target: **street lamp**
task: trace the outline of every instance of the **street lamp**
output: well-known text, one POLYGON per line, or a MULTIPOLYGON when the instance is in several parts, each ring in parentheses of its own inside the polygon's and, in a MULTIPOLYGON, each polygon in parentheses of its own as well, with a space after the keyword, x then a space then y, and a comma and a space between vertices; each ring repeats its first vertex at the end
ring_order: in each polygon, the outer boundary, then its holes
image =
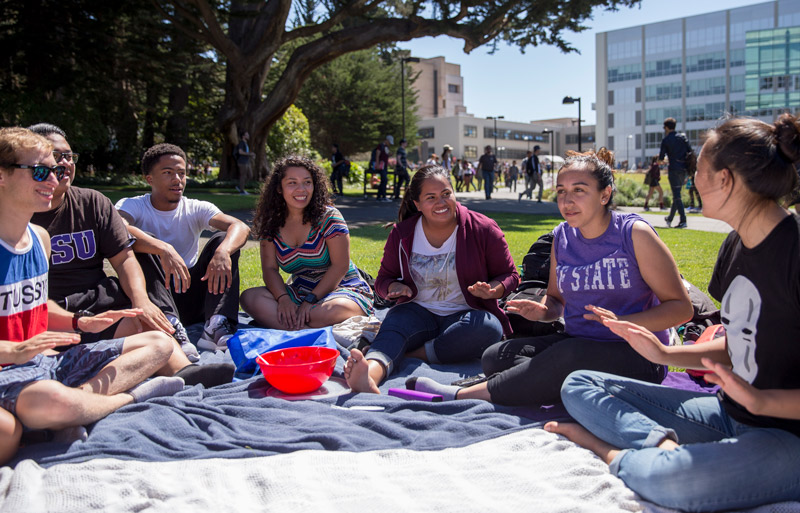
POLYGON ((504 116, 497 116, 491 117, 492 116, 486 118, 489 119, 494 120, 494 150, 495 156, 497 159, 497 120, 500 119, 504 119, 504 116))
POLYGON ((581 134, 581 97, 575 98, 569 96, 565 96, 562 101, 562 104, 571 104, 578 103, 578 152, 581 153, 581 145, 582 141, 581 134))
POLYGON ((626 158, 627 166, 626 173, 629 168, 630 170, 629 151, 629 146, 631 141, 633 137, 632 135, 628 135, 626 139, 626 158))
POLYGON ((551 150, 550 154, 551 166, 551 173, 555 171, 554 148, 554 138, 555 134, 554 130, 546 128, 542 132, 542 134, 547 135, 550 141, 551 150))
POLYGON ((404 85, 404 64, 407 62, 419 63, 421 59, 413 57, 405 57, 401 59, 401 93, 402 115, 402 139, 406 138, 405 111, 405 105, 404 94, 405 90, 404 85))

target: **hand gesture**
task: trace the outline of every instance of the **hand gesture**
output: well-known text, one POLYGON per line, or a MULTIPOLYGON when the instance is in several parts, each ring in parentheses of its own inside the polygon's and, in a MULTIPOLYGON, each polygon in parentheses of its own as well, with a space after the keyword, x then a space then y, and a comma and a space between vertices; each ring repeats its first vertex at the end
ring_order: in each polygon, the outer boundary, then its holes
POLYGON ((277 301, 277 315, 279 323, 286 329, 289 330, 293 329, 296 324, 298 306, 291 300, 288 294, 286 294, 279 297, 277 301))
POLYGON ((155 330, 164 332, 171 335, 175 332, 175 329, 162 311, 150 301, 148 300, 142 304, 134 305, 134 309, 141 311, 134 320, 137 325, 138 332, 150 330, 155 330))
POLYGON ((36 355, 57 347, 76 344, 80 342, 80 336, 74 333, 56 332, 46 331, 27 340, 17 343, 4 341, 0 343, 0 364, 22 364, 28 362, 36 355))
POLYGON ((189 288, 191 281, 190 273, 183 259, 177 252, 172 245, 167 244, 164 252, 159 255, 161 264, 165 274, 165 283, 168 290, 171 282, 173 284, 175 293, 185 293, 189 288))
POLYGON ((606 326, 614 333, 627 341, 634 350, 648 360, 655 363, 664 363, 666 355, 666 348, 658 338, 651 332, 645 328, 630 322, 611 319, 605 319, 601 322, 606 326))
POLYGON ((466 289, 474 296, 483 299, 496 299, 502 296, 504 290, 503 286, 499 284, 493 287, 489 283, 481 282, 477 282, 466 289))
POLYGON ((762 391, 756 388, 739 376, 733 373, 731 369, 723 365, 708 358, 702 358, 701 361, 706 368, 712 371, 712 373, 706 374, 703 378, 708 382, 717 385, 732 399, 747 409, 750 413, 757 414, 756 407, 761 400, 762 391))
POLYGON ((521 315, 525 318, 532 321, 541 321, 546 318, 549 309, 546 304, 524 299, 520 299, 518 300, 509 300, 506 304, 506 310, 509 312, 521 315))
POLYGON ((212 294, 221 294, 230 288, 232 281, 232 264, 230 256, 226 251, 216 251, 208 266, 205 275, 200 279, 203 281, 208 281, 208 292, 212 294))
POLYGON ((593 313, 584 314, 584 318, 588 320, 592 320, 603 323, 604 320, 618 320, 615 313, 609 310, 599 307, 592 305, 586 305, 585 309, 593 313))
POLYGON ((388 292, 387 299, 396 299, 403 296, 410 297, 412 296, 412 291, 410 287, 398 281, 395 281, 390 284, 388 288, 388 292))
POLYGON ((81 317, 77 320, 77 325, 80 330, 84 332, 95 333, 99 333, 123 318, 132 318, 144 314, 143 310, 136 308, 130 309, 114 310, 101 313, 93 316, 81 317))

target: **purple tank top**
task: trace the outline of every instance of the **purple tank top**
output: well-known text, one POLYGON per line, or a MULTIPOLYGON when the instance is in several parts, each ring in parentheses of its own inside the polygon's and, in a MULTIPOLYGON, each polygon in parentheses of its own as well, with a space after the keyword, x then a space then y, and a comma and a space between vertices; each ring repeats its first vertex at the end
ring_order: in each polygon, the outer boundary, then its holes
MULTIPOLYGON (((566 331, 569 335, 601 341, 621 340, 600 322, 583 319, 586 304, 592 304, 605 308, 619 315, 624 315, 641 312, 661 303, 641 276, 636 259, 631 234, 635 221, 647 222, 637 214, 611 211, 611 220, 607 229, 602 235, 594 239, 585 239, 578 229, 571 227, 564 221, 554 229, 554 248, 557 265, 557 286, 565 302, 564 318, 566 331)), ((668 344, 668 331, 664 330, 654 333, 664 344, 668 344)))

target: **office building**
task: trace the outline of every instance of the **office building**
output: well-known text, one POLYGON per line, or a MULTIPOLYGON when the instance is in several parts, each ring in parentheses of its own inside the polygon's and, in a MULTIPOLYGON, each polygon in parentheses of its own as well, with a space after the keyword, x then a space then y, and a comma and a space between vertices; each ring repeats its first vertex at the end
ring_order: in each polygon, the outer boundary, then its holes
POLYGON ((627 149, 632 163, 642 164, 658 153, 663 133, 663 120, 670 116, 678 121, 678 131, 685 132, 694 146, 698 145, 704 131, 716 125, 725 114, 752 115, 771 122, 781 111, 800 111, 800 0, 778 0, 737 8, 596 34, 596 81, 597 145, 606 145, 617 153, 618 160, 623 160, 627 149))

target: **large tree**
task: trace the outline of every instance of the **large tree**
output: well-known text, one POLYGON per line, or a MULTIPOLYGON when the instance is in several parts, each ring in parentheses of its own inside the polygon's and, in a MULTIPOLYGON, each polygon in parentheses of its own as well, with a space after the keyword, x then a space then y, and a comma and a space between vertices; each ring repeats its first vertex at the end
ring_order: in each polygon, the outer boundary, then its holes
POLYGON ((295 4, 290 0, 151 0, 174 25, 188 35, 213 46, 226 63, 225 98, 216 122, 224 140, 222 176, 227 175, 233 149, 238 140, 237 132, 249 131, 256 154, 256 165, 260 170, 266 168, 265 143, 269 130, 296 99, 302 85, 315 69, 342 55, 382 44, 429 36, 446 35, 463 40, 465 52, 501 39, 523 48, 543 44, 554 45, 565 51, 574 50, 561 34, 566 30, 580 32, 596 6, 612 9, 637 4, 640 0, 491 0, 487 1, 401 0, 300 0, 295 4), (272 67, 280 67, 280 76, 265 87, 272 67))

